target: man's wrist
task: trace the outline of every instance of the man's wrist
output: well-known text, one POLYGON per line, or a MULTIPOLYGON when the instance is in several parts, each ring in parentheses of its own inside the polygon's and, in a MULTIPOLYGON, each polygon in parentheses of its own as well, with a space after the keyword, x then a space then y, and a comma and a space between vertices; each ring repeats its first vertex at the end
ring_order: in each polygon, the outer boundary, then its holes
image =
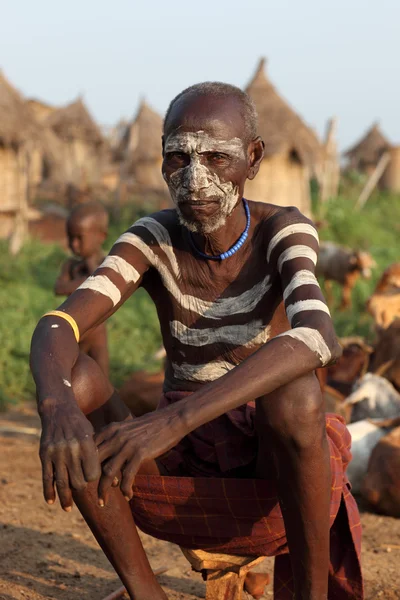
POLYGON ((66 397, 66 392, 63 390, 58 393, 37 394, 37 404, 38 412, 40 417, 44 417, 54 412, 54 410, 64 405, 70 405, 71 401, 71 397, 66 397))
POLYGON ((180 424, 184 430, 186 435, 192 431, 197 428, 196 419, 196 413, 194 410, 194 402, 191 402, 193 396, 189 396, 176 404, 178 408, 178 412, 180 424))

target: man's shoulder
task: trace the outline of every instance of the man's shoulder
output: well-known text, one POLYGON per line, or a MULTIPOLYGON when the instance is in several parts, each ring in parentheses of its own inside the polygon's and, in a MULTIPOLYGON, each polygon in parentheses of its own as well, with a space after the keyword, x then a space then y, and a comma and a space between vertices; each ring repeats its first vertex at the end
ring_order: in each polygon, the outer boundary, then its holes
POLYGON ((179 221, 176 210, 171 208, 158 211, 140 218, 134 222, 131 228, 137 228, 141 227, 146 229, 151 232, 153 230, 157 229, 161 231, 164 229, 170 234, 174 232, 179 226, 179 221))
POLYGON ((313 225, 312 221, 307 217, 295 206, 280 206, 262 202, 249 201, 251 211, 255 218, 259 222, 262 231, 267 239, 276 234, 281 228, 297 223, 301 223, 313 225))

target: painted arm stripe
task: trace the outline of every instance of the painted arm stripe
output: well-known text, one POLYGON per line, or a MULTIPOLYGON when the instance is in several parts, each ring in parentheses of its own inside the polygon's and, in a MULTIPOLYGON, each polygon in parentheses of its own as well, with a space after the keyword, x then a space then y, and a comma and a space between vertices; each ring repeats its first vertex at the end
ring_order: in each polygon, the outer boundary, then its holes
POLYGON ((180 364, 172 363, 172 367, 176 378, 185 381, 189 381, 208 382, 217 380, 231 370, 236 366, 225 361, 211 361, 205 364, 199 364, 195 365, 187 363, 180 364))
POLYGON ((299 223, 297 224, 293 224, 285 227, 276 234, 271 240, 268 246, 267 253, 267 261, 269 262, 272 253, 275 247, 285 238, 291 235, 301 233, 307 234, 312 236, 319 242, 318 234, 316 230, 312 225, 304 223, 299 223))
POLYGON ((86 281, 81 284, 78 289, 87 289, 92 291, 97 292, 109 298, 112 302, 114 307, 121 299, 121 294, 119 290, 111 280, 105 275, 95 275, 89 277, 86 281))
POLYGON ((175 276, 180 279, 181 272, 174 251, 170 236, 168 230, 163 225, 153 218, 149 217, 143 217, 133 224, 133 227, 141 226, 147 229, 157 241, 160 247, 166 255, 170 263, 175 276))
POLYGON ((328 364, 331 358, 331 353, 321 333, 316 329, 304 327, 299 327, 285 332, 276 336, 277 338, 287 336, 302 342, 313 352, 318 355, 321 362, 321 366, 328 364))
POLYGON ((288 320, 292 324, 293 317, 300 312, 307 311, 322 311, 329 315, 330 315, 329 309, 325 303, 320 300, 314 299, 310 299, 306 300, 301 300, 295 303, 290 305, 286 308, 286 312, 288 320))
POLYGON ((140 275, 138 271, 130 264, 126 260, 121 257, 117 255, 108 255, 99 267, 100 268, 108 268, 119 274, 123 278, 126 283, 136 283, 140 279, 140 275))
POLYGON ((218 327, 198 329, 191 328, 177 320, 170 322, 170 330, 173 337, 179 340, 180 343, 191 346, 200 347, 215 343, 219 343, 230 344, 241 347, 252 347, 266 342, 269 338, 270 326, 265 326, 261 320, 255 320, 247 324, 241 325, 230 325, 218 327))
POLYGON ((283 298, 285 302, 286 300, 295 289, 304 285, 315 285, 319 287, 318 281, 315 275, 311 271, 307 270, 301 270, 296 272, 289 283, 286 287, 283 293, 283 298))
POLYGON ((225 298, 218 298, 214 302, 200 299, 194 296, 183 294, 179 288, 173 276, 167 267, 145 242, 138 235, 128 232, 120 236, 115 243, 127 243, 139 249, 152 266, 157 269, 161 277, 165 287, 183 309, 196 313, 206 318, 218 320, 233 314, 239 314, 251 312, 264 297, 271 287, 270 276, 266 275, 262 280, 257 283, 251 288, 238 296, 225 298))
POLYGON ((305 258, 310 259, 316 266, 317 258, 317 254, 313 249, 308 246, 304 245, 296 245, 288 248, 279 256, 278 263, 278 270, 281 274, 283 265, 286 261, 291 260, 298 258, 305 258))

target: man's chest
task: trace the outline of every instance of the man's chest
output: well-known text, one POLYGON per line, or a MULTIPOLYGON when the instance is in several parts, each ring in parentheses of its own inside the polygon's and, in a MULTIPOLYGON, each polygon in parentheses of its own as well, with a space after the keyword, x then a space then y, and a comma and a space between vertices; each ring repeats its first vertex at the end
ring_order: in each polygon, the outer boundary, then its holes
POLYGON ((160 255, 159 260, 148 276, 145 285, 155 302, 165 315, 167 307, 170 318, 178 318, 185 321, 197 322, 202 321, 234 323, 242 323, 269 313, 282 299, 279 279, 268 263, 265 256, 250 250, 239 260, 227 260, 223 263, 200 259, 187 252, 175 251, 174 258, 160 255))

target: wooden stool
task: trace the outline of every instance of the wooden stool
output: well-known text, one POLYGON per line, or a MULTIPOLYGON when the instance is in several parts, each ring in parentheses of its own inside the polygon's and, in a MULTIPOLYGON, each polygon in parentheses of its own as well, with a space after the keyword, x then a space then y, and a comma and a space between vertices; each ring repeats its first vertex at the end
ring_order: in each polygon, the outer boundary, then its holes
POLYGON ((193 570, 204 573, 206 584, 206 600, 242 600, 245 577, 250 570, 263 561, 266 557, 244 557, 231 555, 210 553, 202 550, 189 550, 180 548, 186 558, 192 566, 193 570))

